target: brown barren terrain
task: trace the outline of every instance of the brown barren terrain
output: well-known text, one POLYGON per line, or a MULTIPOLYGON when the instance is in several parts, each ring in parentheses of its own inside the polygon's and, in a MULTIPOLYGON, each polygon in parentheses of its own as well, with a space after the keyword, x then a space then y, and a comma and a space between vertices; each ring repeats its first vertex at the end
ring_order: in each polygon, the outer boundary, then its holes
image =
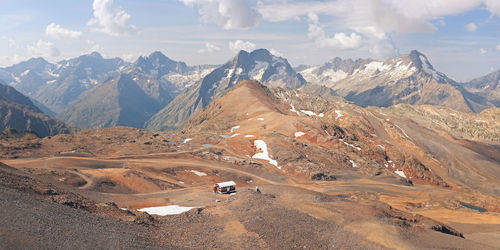
MULTIPOLYGON (((43 246, 59 246, 69 240, 63 234, 75 235, 82 229, 68 226, 82 219, 95 222, 88 237, 93 237, 94 242, 80 235, 68 246, 110 248, 173 248, 348 249, 415 249, 432 248, 475 249, 498 249, 500 236, 500 148, 497 141, 472 131, 462 138, 456 137, 457 131, 447 120, 429 127, 421 118, 421 113, 434 109, 427 106, 410 108, 417 111, 402 112, 405 106, 386 108, 361 108, 345 102, 320 98, 296 91, 265 88, 255 82, 243 82, 189 121, 183 130, 172 132, 152 132, 122 127, 80 131, 73 134, 41 138, 26 136, 7 136, 1 139, 0 205, 2 209, 0 235, 10 240, 0 242, 0 248, 31 247, 50 238, 43 246), (151 216, 135 209, 166 205, 198 207, 180 215, 151 216), (237 182, 236 195, 214 194, 211 190, 213 183, 230 180, 237 182), (266 142, 268 157, 278 163, 251 157, 264 150, 256 148, 255 139, 266 142), (47 230, 26 230, 29 224, 47 225, 47 230), (91 235, 116 230, 108 239, 91 235), (63 226, 58 222, 59 216, 66 221, 63 226), (58 213, 48 215, 50 208, 58 213), (16 222, 11 215, 23 219, 16 222), (257 185, 261 192, 254 191, 257 185)), ((463 119, 468 115, 453 111, 463 119)))

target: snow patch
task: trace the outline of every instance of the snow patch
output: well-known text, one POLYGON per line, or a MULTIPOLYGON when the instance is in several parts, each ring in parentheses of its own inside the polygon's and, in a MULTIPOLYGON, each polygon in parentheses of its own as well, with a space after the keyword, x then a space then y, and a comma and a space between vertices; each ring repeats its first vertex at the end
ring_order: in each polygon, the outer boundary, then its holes
POLYGON ((257 120, 262 121, 264 121, 264 118, 257 118, 257 120))
POLYGON ((183 143, 186 143, 192 140, 192 138, 187 138, 183 140, 183 143))
POLYGON ((365 65, 365 68, 358 73, 371 75, 378 71, 381 72, 389 70, 391 67, 390 65, 386 65, 382 62, 378 61, 374 61, 365 65))
POLYGON ((297 115, 301 115, 299 113, 292 104, 289 105, 291 106, 290 111, 291 111, 297 114, 297 115))
POLYGON ((438 72, 434 70, 426 58, 422 55, 419 56, 419 57, 422 63, 422 67, 424 71, 425 72, 430 75, 434 78, 437 79, 441 79, 441 77, 438 73, 438 72))
POLYGON ((233 133, 234 130, 240 128, 240 126, 238 125, 233 127, 230 129, 231 134, 232 133, 233 133))
POLYGON ((307 110, 301 110, 301 112, 309 116, 313 116, 324 117, 324 114, 323 113, 317 114, 315 112, 307 110))
POLYGON ((406 176, 403 171, 401 171, 397 169, 396 168, 395 173, 404 178, 406 178, 406 176))
POLYGON ((411 140, 412 140, 405 132, 402 128, 395 124, 395 126, 399 128, 405 137, 411 140))
POLYGON ((231 138, 239 135, 239 133, 234 133, 236 134, 231 135, 231 138))
POLYGON ((358 166, 353 160, 349 160, 349 161, 351 164, 353 168, 357 168, 358 166))
POLYGON ((303 132, 297 131, 299 132, 295 132, 294 135, 295 137, 299 137, 305 135, 305 133, 303 132))
POLYGON ((206 173, 194 170, 186 170, 186 172, 190 172, 195 174, 201 177, 206 176, 208 175, 206 173))
POLYGON ((384 150, 385 150, 385 147, 382 145, 378 144, 377 146, 384 150))
POLYGON ((186 207, 175 205, 170 205, 168 206, 148 207, 140 209, 137 209, 137 211, 145 212, 152 215, 158 215, 162 216, 171 215, 181 214, 182 213, 198 207, 186 207))
POLYGON ((255 136, 253 135, 246 135, 243 137, 247 138, 251 138, 255 136))
POLYGON ((361 151, 361 148, 352 144, 346 142, 342 139, 340 139, 338 140, 344 143, 344 144, 358 150, 359 151, 361 151))
POLYGON ((256 61, 256 63, 254 67, 249 73, 249 77, 253 79, 253 80, 262 81, 263 76, 265 72, 269 66, 269 64, 268 62, 260 61, 256 61))
POLYGON ((337 119, 343 116, 342 112, 340 111, 342 110, 335 110, 335 112, 337 115, 336 119, 337 119))
POLYGON ((19 75, 22 77, 23 77, 27 75, 30 71, 29 69, 27 70, 26 70, 19 75))
POLYGON ((275 166, 279 169, 281 169, 280 165, 279 167, 277 161, 270 158, 269 155, 267 148, 267 144, 262 140, 255 140, 254 143, 255 147, 262 152, 254 154, 252 157, 252 158, 257 159, 261 159, 269 161, 269 163, 275 166))
POLYGON ((325 128, 324 131, 328 136, 333 136, 331 135, 330 134, 325 128))

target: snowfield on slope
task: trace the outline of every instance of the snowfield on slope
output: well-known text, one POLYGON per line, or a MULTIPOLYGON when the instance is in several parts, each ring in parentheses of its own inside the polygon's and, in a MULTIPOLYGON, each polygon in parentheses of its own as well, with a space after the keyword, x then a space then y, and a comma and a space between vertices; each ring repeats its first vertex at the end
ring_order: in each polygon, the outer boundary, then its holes
POLYGON ((208 175, 206 173, 194 170, 187 170, 185 171, 193 173, 201 177, 206 176, 208 175))
POLYGON ((404 178, 406 178, 406 176, 403 171, 396 169, 395 173, 404 178))
POLYGON ((257 149, 258 150, 263 151, 253 155, 252 158, 257 159, 261 159, 269 161, 269 163, 275 166, 279 169, 281 169, 280 165, 279 167, 277 161, 270 158, 269 155, 267 148, 267 144, 262 140, 256 140, 255 139, 254 144, 257 149))
POLYGON ((154 215, 158 215, 162 216, 171 215, 181 214, 182 213, 190 210, 194 208, 199 208, 197 207, 186 207, 175 205, 170 205, 168 206, 148 207, 140 209, 137 209, 137 211, 146 212, 149 214, 154 215))

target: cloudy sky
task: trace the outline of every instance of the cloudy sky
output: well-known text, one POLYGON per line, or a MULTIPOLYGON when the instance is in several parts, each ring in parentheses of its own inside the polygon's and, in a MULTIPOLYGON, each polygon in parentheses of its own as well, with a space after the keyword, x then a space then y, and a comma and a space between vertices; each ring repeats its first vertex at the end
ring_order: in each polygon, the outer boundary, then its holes
POLYGON ((338 0, 332 1, 308 0, 79 0, 53 0, 49 1, 29 0, 0 0, 0 66, 7 66, 29 58, 41 56, 52 62, 96 51, 107 57, 121 57, 129 61, 158 50, 175 60, 184 61, 190 64, 217 64, 225 62, 241 49, 267 48, 275 54, 284 56, 295 66, 301 64, 320 64, 337 56, 344 58, 372 58, 383 59, 407 53, 414 49, 426 54, 435 68, 458 80, 467 80, 500 69, 500 0, 338 0))

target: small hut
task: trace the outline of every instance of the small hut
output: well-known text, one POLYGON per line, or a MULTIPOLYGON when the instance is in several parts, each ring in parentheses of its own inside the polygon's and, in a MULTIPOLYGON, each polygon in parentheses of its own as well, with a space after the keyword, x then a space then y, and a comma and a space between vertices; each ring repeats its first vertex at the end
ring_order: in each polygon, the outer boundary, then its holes
POLYGON ((233 181, 225 181, 227 182, 216 183, 214 186, 214 192, 223 194, 236 192, 236 183, 233 181))

